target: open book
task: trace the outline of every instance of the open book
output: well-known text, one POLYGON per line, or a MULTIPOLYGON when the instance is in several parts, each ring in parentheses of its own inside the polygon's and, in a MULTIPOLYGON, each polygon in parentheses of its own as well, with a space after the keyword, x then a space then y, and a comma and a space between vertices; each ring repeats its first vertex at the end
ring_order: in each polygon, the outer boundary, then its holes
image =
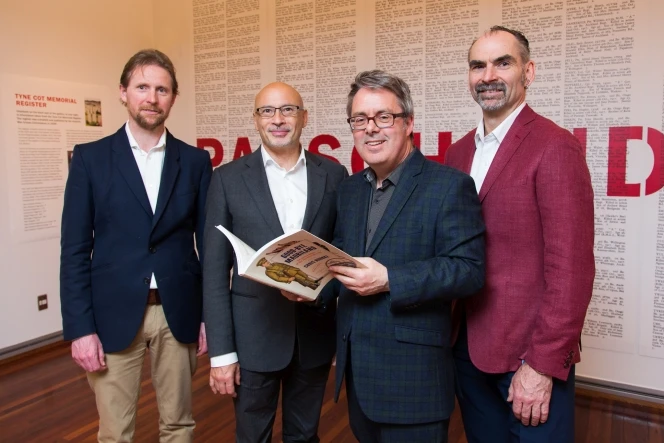
POLYGON ((293 233, 283 235, 276 238, 256 251, 222 226, 215 226, 227 237, 235 252, 238 274, 266 285, 285 290, 310 300, 316 299, 323 287, 333 278, 327 266, 337 265, 364 268, 362 264, 349 255, 327 242, 304 230, 300 230, 293 233))

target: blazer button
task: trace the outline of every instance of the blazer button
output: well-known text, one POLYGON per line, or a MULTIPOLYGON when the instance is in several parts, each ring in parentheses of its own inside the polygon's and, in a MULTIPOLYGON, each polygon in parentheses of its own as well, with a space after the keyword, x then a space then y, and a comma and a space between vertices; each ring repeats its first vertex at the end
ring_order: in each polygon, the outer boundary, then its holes
POLYGON ((342 342, 343 341, 345 342, 347 338, 346 334, 343 334, 342 338, 342 342))
POLYGON ((149 252, 154 254, 155 252, 156 254, 156 248, 154 246, 150 246, 152 247, 149 247, 149 252))
POLYGON ((151 279, 146 277, 145 279, 144 277, 144 283, 146 284, 150 284, 151 280, 151 279))

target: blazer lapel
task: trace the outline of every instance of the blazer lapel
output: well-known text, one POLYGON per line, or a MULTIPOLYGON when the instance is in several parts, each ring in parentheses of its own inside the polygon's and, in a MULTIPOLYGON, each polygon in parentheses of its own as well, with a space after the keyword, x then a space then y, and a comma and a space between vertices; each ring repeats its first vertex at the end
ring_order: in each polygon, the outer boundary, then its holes
POLYGON ((307 200, 305 212, 302 225, 302 229, 309 231, 322 202, 326 187, 327 173, 320 166, 320 159, 305 150, 307 178, 307 200))
POLYGON ((425 160, 424 156, 420 151, 416 149, 413 155, 404 166, 401 176, 388 205, 381 219, 367 251, 367 256, 372 256, 378 246, 392 225, 417 186, 418 182, 417 177, 420 173, 425 160))
POLYGON ((480 201, 482 201, 512 157, 518 149, 530 130, 526 125, 533 120, 536 115, 527 104, 518 116, 502 141, 494 159, 490 166, 485 179, 480 190, 479 197, 480 201))
POLYGON ((133 194, 138 200, 143 208, 151 218, 153 215, 151 207, 140 172, 127 137, 124 126, 114 136, 112 148, 117 167, 119 171, 125 180, 133 194))
POLYGON ((244 157, 247 170, 242 176, 249 194, 258 208, 261 215, 265 221, 266 226, 272 231, 275 237, 277 237, 284 234, 272 197, 262 159, 261 147, 248 156, 244 157))
POLYGON ((471 137, 469 149, 462 150, 462 161, 461 170, 467 174, 470 174, 471 169, 474 156, 476 152, 475 139, 475 135, 477 131, 476 129, 472 134, 472 139, 471 137))
POLYGON ((163 214, 171 195, 180 170, 180 152, 178 143, 171 134, 167 131, 165 154, 155 212, 153 219, 153 227, 156 225, 163 214))
POLYGON ((340 197, 348 202, 348 204, 342 204, 341 207, 353 212, 343 214, 338 213, 337 218, 342 219, 350 225, 350 229, 344 230, 344 234, 349 233, 356 236, 354 239, 349 239, 343 242, 343 250, 353 256, 366 256, 366 234, 368 215, 368 211, 371 195, 371 184, 364 179, 364 171, 360 173, 362 176, 358 177, 359 185, 350 192, 340 197))

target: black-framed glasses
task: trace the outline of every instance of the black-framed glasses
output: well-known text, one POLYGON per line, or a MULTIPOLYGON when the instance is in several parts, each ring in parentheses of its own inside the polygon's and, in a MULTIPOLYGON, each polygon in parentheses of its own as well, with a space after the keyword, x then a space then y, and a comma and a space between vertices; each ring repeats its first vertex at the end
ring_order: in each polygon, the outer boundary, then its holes
POLYGON ((283 117, 291 117, 296 116, 301 107, 296 105, 283 105, 285 106, 278 107, 266 106, 257 108, 256 113, 259 117, 267 119, 275 116, 278 109, 283 117))
POLYGON ((347 120, 352 130, 360 130, 365 129, 370 121, 373 121, 377 128, 384 129, 394 125, 395 118, 400 117, 406 117, 407 113, 404 112, 400 113, 389 113, 384 112, 377 114, 373 117, 369 117, 364 115, 360 115, 348 118, 347 120))

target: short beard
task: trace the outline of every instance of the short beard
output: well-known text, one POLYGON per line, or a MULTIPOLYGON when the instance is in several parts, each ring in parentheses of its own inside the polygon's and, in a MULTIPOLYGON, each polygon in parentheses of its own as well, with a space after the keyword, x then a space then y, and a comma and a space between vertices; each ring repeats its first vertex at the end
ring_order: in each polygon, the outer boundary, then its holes
MULTIPOLYGON (((475 88, 475 93, 474 98, 483 111, 491 112, 498 111, 507 105, 507 97, 506 93, 507 89, 507 85, 502 82, 488 83, 479 83, 475 88), (504 94, 501 99, 495 100, 491 103, 485 102, 479 94, 486 91, 500 91, 504 94)), ((527 81, 525 69, 523 69, 521 77, 521 82, 524 87, 527 81)))
POLYGON ((154 120, 150 121, 141 115, 139 110, 139 113, 133 117, 133 119, 138 126, 146 130, 151 131, 163 125, 167 117, 163 112, 156 116, 154 120))
POLYGON ((475 100, 479 105, 483 111, 493 112, 502 109, 506 105, 507 99, 506 92, 507 86, 501 82, 499 83, 493 83, 487 84, 483 83, 479 84, 475 87, 475 100), (481 95, 481 93, 486 91, 501 91, 504 95, 499 100, 493 99, 491 103, 485 102, 481 95))

